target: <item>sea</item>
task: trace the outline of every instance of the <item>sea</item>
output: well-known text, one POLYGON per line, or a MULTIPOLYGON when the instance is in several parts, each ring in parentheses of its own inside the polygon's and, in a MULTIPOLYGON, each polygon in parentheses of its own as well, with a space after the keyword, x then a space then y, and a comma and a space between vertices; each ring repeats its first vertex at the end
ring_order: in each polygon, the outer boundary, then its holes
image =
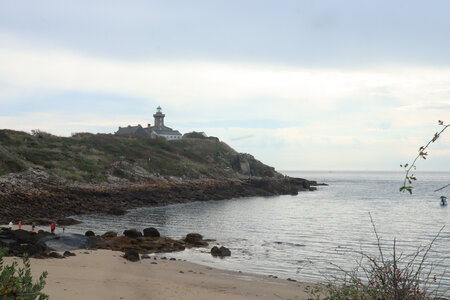
POLYGON ((450 182, 450 172, 417 172, 412 195, 398 190, 403 184, 404 173, 379 171, 290 171, 283 174, 317 181, 328 185, 318 187, 316 191, 301 192, 297 195, 238 198, 228 200, 196 202, 158 207, 132 209, 124 216, 96 215, 73 216, 84 223, 68 227, 71 232, 83 233, 92 229, 97 235, 111 230, 119 232, 131 228, 142 230, 147 227, 155 227, 164 235, 179 239, 192 232, 200 233, 207 239, 213 239, 209 248, 196 248, 162 255, 223 269, 269 275, 306 282, 326 282, 335 276, 342 276, 342 270, 350 271, 363 263, 361 253, 371 257, 378 257, 380 247, 387 262, 392 258, 394 241, 397 255, 401 254, 403 262, 408 262, 419 249, 433 243, 424 264, 432 269, 430 274, 437 277, 437 282, 446 290, 450 288, 449 268, 450 264, 450 207, 441 206, 439 196, 450 196, 450 187, 438 192, 434 191, 450 182), (208 252, 213 245, 227 246, 233 255, 222 259, 213 257, 208 252))

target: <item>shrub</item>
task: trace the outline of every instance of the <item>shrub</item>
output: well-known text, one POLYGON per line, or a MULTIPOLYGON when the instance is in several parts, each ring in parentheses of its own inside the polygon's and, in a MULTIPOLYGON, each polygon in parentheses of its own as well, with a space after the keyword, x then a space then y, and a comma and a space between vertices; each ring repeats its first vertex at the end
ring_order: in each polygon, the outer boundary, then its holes
POLYGON ((396 244, 396 239, 394 239, 391 254, 386 254, 382 247, 381 240, 376 230, 372 217, 370 217, 377 242, 378 254, 373 255, 363 251, 352 251, 353 254, 360 257, 356 267, 349 271, 335 265, 341 276, 333 276, 333 281, 330 281, 326 289, 320 286, 316 286, 307 290, 309 294, 317 299, 342 300, 346 299, 361 300, 408 300, 443 299, 441 294, 439 280, 438 276, 434 273, 434 264, 427 261, 428 255, 444 227, 443 227, 429 244, 417 248, 413 253, 406 255, 403 253, 399 253, 396 244))
POLYGON ((47 272, 43 272, 40 276, 38 282, 33 283, 30 264, 28 256, 24 254, 23 261, 24 268, 18 268, 18 263, 14 262, 10 265, 4 266, 3 257, 6 249, 0 249, 0 298, 5 300, 10 299, 32 300, 39 299, 39 300, 48 299, 48 295, 41 292, 45 285, 45 279, 47 276, 47 272))

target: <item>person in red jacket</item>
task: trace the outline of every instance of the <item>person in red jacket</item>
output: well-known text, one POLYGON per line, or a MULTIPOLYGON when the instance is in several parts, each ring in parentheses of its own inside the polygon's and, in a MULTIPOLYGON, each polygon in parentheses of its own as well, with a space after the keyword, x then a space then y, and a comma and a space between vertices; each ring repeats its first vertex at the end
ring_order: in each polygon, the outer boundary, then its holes
POLYGON ((55 229, 55 225, 53 222, 51 225, 51 233, 54 233, 55 229))

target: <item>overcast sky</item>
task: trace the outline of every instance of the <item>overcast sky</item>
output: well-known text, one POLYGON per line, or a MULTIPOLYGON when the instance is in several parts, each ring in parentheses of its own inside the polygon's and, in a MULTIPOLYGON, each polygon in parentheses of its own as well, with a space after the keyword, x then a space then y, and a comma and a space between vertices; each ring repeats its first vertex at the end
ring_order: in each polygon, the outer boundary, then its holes
MULTIPOLYGON (((399 165, 413 158, 419 148, 439 129, 438 120, 450 121, 450 1, 365 1, 361 0, 273 1, 80 1, 0 1, 0 127, 26 131, 37 128, 54 134, 67 136, 74 132, 113 133, 120 126, 153 123, 153 114, 159 104, 166 115, 165 124, 184 133, 194 130, 218 137, 240 152, 247 152, 280 170, 400 170, 399 165)), ((448 170, 450 161, 450 132, 432 146, 429 161, 419 163, 419 169, 448 170)))

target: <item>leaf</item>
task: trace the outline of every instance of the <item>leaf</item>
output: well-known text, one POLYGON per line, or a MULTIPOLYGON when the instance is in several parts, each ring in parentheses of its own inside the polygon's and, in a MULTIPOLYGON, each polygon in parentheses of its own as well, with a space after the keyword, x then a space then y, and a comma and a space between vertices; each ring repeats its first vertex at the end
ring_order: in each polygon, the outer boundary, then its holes
POLYGON ((436 132, 434 136, 431 141, 434 142, 439 138, 439 134, 436 132))

